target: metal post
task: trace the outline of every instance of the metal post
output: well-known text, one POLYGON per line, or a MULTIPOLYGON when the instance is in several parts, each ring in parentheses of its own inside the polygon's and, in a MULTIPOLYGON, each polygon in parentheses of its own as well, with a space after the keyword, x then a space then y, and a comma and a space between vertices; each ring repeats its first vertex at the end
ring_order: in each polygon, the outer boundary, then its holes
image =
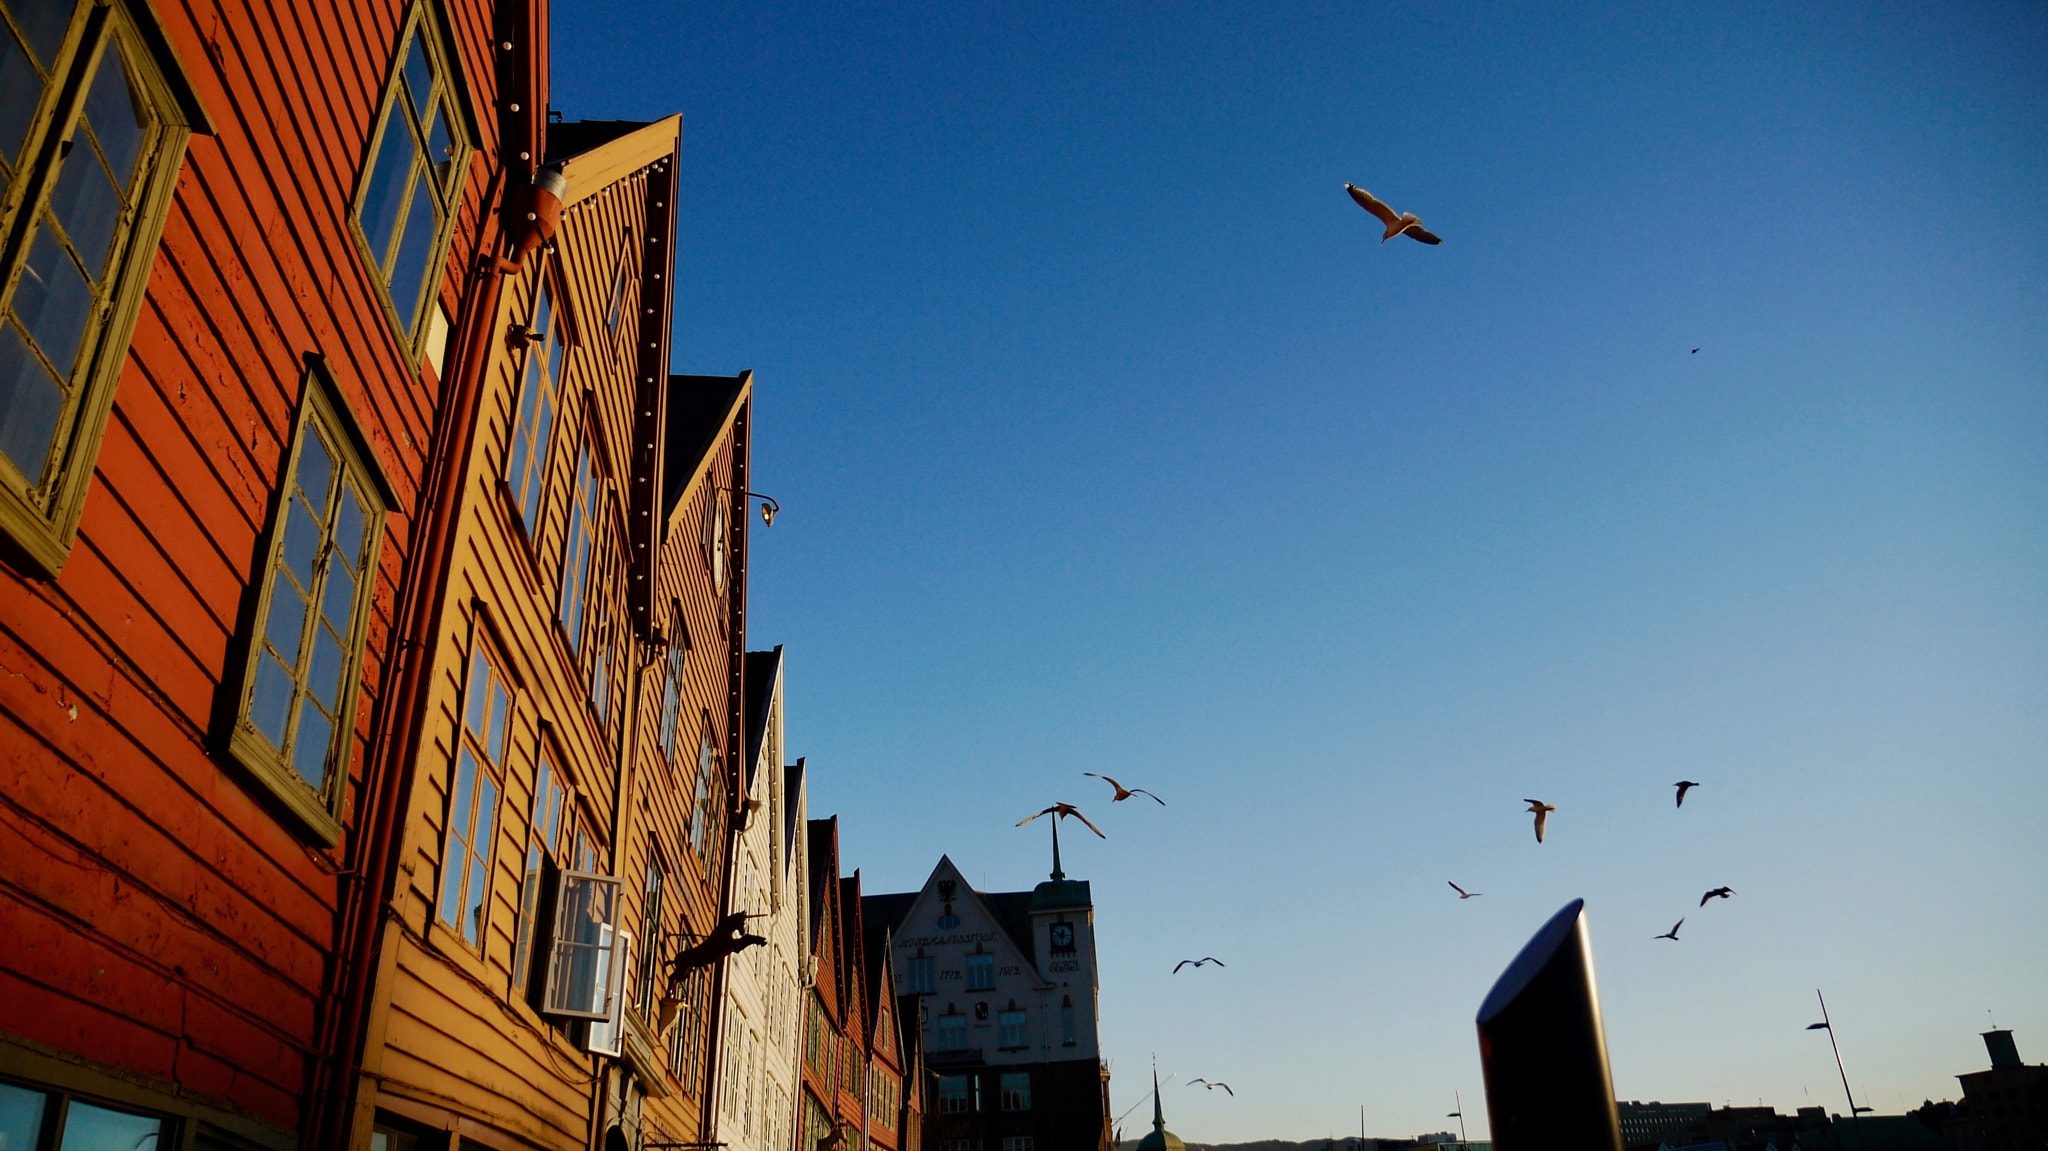
POLYGON ((1819 1027, 1828 1033, 1838 1070, 1851 1111, 1852 1125, 1857 1134, 1859 1146, 1863 1144, 1860 1128, 1860 1114, 1850 1089, 1836 1039, 1821 991, 1817 987, 1816 994, 1823 1012, 1823 1022, 1819 1027))
POLYGON ((1621 1151, 1621 1140, 1582 900, 1574 900, 1558 912, 1534 935, 1499 978, 1480 1009, 1476 1022, 1493 1140, 1499 1151, 1548 1151, 1553 1148, 1573 1148, 1579 1151, 1621 1151))

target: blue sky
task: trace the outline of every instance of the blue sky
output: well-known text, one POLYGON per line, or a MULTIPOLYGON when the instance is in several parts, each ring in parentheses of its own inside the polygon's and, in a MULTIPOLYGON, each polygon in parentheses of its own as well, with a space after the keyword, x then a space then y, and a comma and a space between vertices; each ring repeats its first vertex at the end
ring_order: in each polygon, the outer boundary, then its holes
POLYGON ((1198 1141, 1339 1134, 1437 1131, 1462 1090, 1475 1136, 1486 1129, 1472 1013, 1522 940, 1567 899, 1587 898, 1619 1098, 1844 1106, 1813 998, 1826 990, 1857 1099, 1889 1112, 1957 1093, 1953 1075, 1982 1067, 1987 1008, 2033 1062, 2048 1059, 2048 836, 2048 26, 2038 4, 1631 5, 1003 4, 555 4, 554 105, 571 118, 685 117, 675 368, 757 374, 755 480, 785 511, 752 539, 752 645, 787 644, 791 749, 812 764, 812 814, 840 814, 843 857, 873 891, 916 887, 943 852, 995 890, 1028 887, 1046 870, 1045 825, 1010 826, 1055 798, 1080 803, 1111 837, 1067 840, 1069 871, 1094 883, 1114 1108, 1137 1103, 1157 1052, 1172 1129, 1198 1141), (1390 242, 1343 194, 1349 180, 1424 218, 1443 246, 1390 242), (1169 805, 1109 804, 1093 769, 1160 792, 1169 805), (1548 843, 1533 841, 1522 796, 1556 803, 1548 843), (1230 966, 1167 974, 1178 958, 1214 954, 1230 966), (1194 1076, 1231 1082, 1236 1097, 1179 1087, 1194 1076), (1700 909, 1699 893, 1726 883, 1738 897, 1700 909), (1703 782, 1678 812, 1669 784, 1703 782), (1680 943, 1650 940, 1685 915, 1680 943))

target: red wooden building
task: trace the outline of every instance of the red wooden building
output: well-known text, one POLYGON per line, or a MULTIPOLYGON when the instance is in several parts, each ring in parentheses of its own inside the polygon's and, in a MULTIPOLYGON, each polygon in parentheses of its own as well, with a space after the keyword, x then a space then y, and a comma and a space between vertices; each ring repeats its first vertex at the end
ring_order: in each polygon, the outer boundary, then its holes
POLYGON ((0 0, 0 595, 0 1099, 69 1134, 104 1128, 172 1147, 286 1148, 342 1140, 372 952, 388 889, 397 779, 425 681, 422 651, 392 637, 425 634, 450 523, 443 492, 467 451, 505 274, 549 221, 533 190, 546 108, 546 0, 297 0, 0 0))

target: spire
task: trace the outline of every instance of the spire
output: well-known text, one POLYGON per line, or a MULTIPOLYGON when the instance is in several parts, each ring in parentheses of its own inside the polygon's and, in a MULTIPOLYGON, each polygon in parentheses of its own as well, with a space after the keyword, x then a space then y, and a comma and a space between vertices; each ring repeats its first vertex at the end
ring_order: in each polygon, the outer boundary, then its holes
POLYGON ((1153 1072, 1155 1113, 1154 1124, 1155 1131, 1164 1133, 1163 1113, 1159 1093, 1159 1086, 1155 1062, 1153 1072))
POLYGON ((1064 873, 1061 866, 1057 831, 1059 824, 1059 817, 1056 815, 1052 822, 1053 868, 1050 876, 1051 880, 1056 882, 1065 880, 1064 873))

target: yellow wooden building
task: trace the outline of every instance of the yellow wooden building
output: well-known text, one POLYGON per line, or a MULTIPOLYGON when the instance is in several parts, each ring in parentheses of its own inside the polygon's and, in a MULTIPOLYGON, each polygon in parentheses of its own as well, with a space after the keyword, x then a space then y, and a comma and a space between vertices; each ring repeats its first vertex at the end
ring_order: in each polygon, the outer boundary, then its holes
POLYGON ((701 1139, 717 966, 670 978, 668 962, 711 927, 731 851, 730 781, 738 766, 744 663, 746 444, 751 378, 671 377, 667 370, 680 118, 651 123, 590 122, 549 125, 548 169, 563 208, 552 242, 506 272, 467 460, 432 633, 429 699, 404 793, 398 873, 381 925, 353 1106, 350 1151, 662 1150, 701 1139))

